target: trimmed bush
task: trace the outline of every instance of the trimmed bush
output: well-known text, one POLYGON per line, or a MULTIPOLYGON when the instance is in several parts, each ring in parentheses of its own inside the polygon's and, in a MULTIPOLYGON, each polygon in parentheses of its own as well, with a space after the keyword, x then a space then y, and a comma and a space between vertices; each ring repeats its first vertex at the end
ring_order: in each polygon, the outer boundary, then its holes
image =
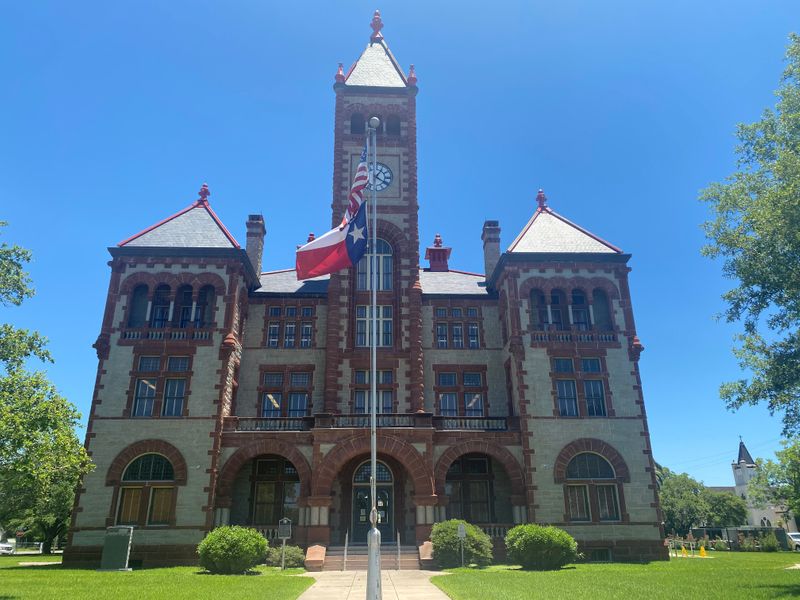
POLYGON ((727 551, 728 549, 728 544, 723 540, 718 540, 714 542, 713 549, 716 551, 727 551))
MULTIPOLYGON (((286 568, 300 568, 304 567, 305 553, 299 546, 287 545, 285 549, 285 564, 286 568)), ((274 547, 268 547, 266 555, 266 564, 269 566, 281 567, 281 545, 274 547)))
POLYGON ((210 572, 218 574, 241 574, 247 572, 263 560, 267 551, 267 541, 257 530, 236 526, 223 526, 212 530, 199 545, 197 550, 200 560, 200 565, 210 572))
POLYGON ((542 570, 556 570, 579 559, 576 541, 564 530, 550 526, 541 526, 532 524, 514 526, 507 534, 505 540, 509 559, 514 563, 519 564, 525 569, 542 570))
POLYGON ((769 532, 761 537, 760 544, 760 550, 766 552, 777 552, 780 548, 780 546, 777 538, 773 532, 769 532))
POLYGON ((440 568, 461 567, 461 541, 458 536, 458 524, 464 523, 466 531, 466 537, 464 541, 464 565, 476 565, 482 567, 492 563, 492 543, 490 537, 477 527, 462 520, 452 519, 444 522, 434 524, 431 535, 431 540, 433 547, 433 559, 440 568))

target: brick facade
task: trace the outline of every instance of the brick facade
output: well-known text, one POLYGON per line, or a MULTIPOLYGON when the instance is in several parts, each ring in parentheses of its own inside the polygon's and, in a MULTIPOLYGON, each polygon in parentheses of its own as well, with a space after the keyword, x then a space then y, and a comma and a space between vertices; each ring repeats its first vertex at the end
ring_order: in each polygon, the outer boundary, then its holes
MULTIPOLYGON (((390 289, 378 291, 378 303, 391 308, 391 342, 378 350, 379 388, 391 395, 392 413, 379 415, 378 457, 387 467, 389 541, 399 533, 402 543, 423 543, 433 524, 460 511, 498 538, 517 522, 557 523, 569 530, 586 550, 609 551, 616 560, 665 559, 650 444, 638 365, 642 348, 634 325, 626 254, 500 252, 500 224, 491 220, 484 228, 486 276, 449 270, 441 255, 433 269, 420 268, 417 187, 416 109, 417 79, 396 71, 392 87, 347 84, 350 74, 338 73, 335 86, 332 223, 339 224, 365 135, 352 131, 359 119, 379 115, 384 124, 378 135, 378 159, 394 172, 394 182, 380 193, 379 235, 392 249, 390 289), (571 460, 596 455, 613 470, 613 478, 588 480, 592 518, 580 518, 580 484, 569 478, 571 460), (605 402, 603 415, 590 414, 588 402, 605 402), (555 360, 568 361, 575 373, 560 374, 555 360), (575 401, 575 416, 561 414, 559 406, 575 401), (582 290, 586 305, 574 301, 573 290, 582 290), (601 289, 607 308, 590 295, 601 289), (536 320, 545 312, 551 317, 544 327, 536 320), (608 310, 608 326, 604 320, 592 311, 608 310), (575 317, 585 308, 588 324, 575 317), (562 291, 566 304, 553 304, 562 291)), ((357 412, 356 394, 364 387, 370 352, 358 342, 358 306, 368 304, 369 292, 359 287, 354 267, 308 285, 297 284, 291 271, 259 273, 264 231, 261 215, 249 216, 246 251, 224 230, 231 247, 171 247, 123 244, 111 250, 111 278, 97 350, 99 365, 85 445, 98 467, 81 482, 64 562, 89 566, 98 564, 105 527, 123 518, 121 487, 175 486, 170 523, 153 525, 151 505, 138 507, 149 521, 135 531, 132 559, 146 565, 191 563, 197 542, 216 525, 234 522, 259 527, 269 537, 281 510, 294 516, 295 543, 338 544, 347 531, 358 532, 357 474, 369 452, 368 420, 357 412), (173 466, 169 478, 153 481, 123 480, 131 461, 148 454, 163 455, 173 466), (154 355, 162 361, 189 356, 190 371, 144 370, 154 355), (151 315, 157 302, 164 302, 165 324, 135 322, 140 300, 151 315), (183 389, 181 415, 164 416, 167 389, 183 389), (210 323, 197 319, 205 287, 214 291, 210 323), (311 327, 310 343, 299 344, 303 326, 311 327), (148 287, 145 300, 133 299, 138 285, 148 287), (179 320, 181 309, 195 319, 190 326, 179 320), (156 299, 156 287, 168 285, 169 295, 156 299), (152 395, 155 414, 146 413, 152 395)), ((206 187, 194 207, 205 210, 209 193, 206 187)))

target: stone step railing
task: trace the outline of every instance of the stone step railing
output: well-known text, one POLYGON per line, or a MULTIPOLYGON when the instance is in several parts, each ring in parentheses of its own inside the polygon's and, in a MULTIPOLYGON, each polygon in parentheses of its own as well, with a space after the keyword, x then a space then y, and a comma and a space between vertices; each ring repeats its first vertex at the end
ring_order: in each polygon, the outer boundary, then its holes
POLYGON ((512 524, 486 524, 477 526, 492 539, 504 539, 509 530, 515 526, 512 524))

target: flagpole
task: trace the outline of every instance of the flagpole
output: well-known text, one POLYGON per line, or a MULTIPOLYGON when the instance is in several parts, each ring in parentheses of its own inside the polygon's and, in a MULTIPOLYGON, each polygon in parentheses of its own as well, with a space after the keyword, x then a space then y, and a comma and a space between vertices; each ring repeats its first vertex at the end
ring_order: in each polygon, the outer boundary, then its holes
POLYGON ((370 483, 371 505, 370 518, 371 528, 368 534, 368 564, 366 600, 382 600, 380 557, 381 534, 377 527, 378 517, 376 493, 377 456, 376 433, 377 393, 377 348, 378 342, 377 293, 379 268, 377 262, 377 192, 374 178, 377 171, 377 144, 376 133, 381 121, 374 116, 369 119, 367 131, 367 160, 370 160, 370 150, 372 151, 371 162, 371 171, 368 166, 371 197, 369 206, 371 219, 370 265, 369 276, 371 291, 371 340, 370 344, 371 354, 370 385, 370 438, 371 456, 370 483))

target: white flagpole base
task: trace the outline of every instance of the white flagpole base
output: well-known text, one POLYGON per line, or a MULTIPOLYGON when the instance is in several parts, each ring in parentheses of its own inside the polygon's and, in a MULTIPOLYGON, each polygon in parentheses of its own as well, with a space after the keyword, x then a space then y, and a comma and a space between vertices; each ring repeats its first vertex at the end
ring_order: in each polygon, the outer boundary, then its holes
POLYGON ((380 550, 381 540, 381 536, 380 531, 374 527, 368 531, 368 565, 366 595, 366 600, 382 600, 381 571, 381 554, 380 550))

